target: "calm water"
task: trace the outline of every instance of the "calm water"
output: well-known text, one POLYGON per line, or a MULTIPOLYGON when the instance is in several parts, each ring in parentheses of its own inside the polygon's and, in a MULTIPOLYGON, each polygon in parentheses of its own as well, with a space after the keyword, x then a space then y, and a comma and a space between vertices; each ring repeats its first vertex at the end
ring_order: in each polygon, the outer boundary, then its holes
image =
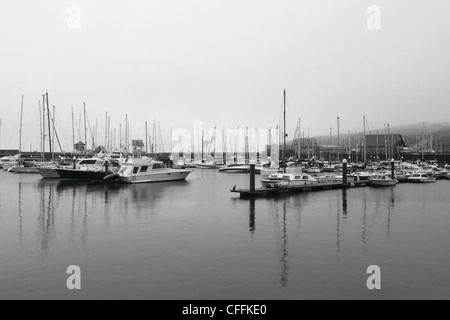
POLYGON ((41 180, 39 175, 20 175, 0 172, 0 299, 80 299, 302 299, 407 298, 450 299, 450 209, 450 180, 427 185, 406 184, 391 188, 376 189, 368 187, 348 190, 330 190, 269 199, 241 200, 228 191, 234 186, 248 187, 248 175, 224 174, 208 170, 196 170, 183 182, 136 185, 109 185, 41 180), (66 289, 66 270, 69 265, 80 265, 82 273, 82 291, 73 292, 66 289), (382 290, 374 292, 366 289, 367 267, 374 264, 380 266, 382 273, 382 290))

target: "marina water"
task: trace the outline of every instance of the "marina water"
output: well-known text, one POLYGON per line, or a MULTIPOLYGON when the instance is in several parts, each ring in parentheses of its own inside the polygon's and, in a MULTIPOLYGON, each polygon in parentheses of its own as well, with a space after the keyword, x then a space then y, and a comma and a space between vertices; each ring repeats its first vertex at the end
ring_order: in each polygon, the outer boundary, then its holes
POLYGON ((23 175, 0 172, 0 299, 281 299, 450 299, 450 257, 448 246, 450 239, 450 181, 438 181, 433 184, 400 184, 395 187, 375 188, 368 187, 314 192, 244 201, 228 191, 235 185, 239 188, 249 187, 249 177, 245 174, 225 174, 212 170, 196 169, 184 182, 128 185, 42 180, 39 175, 23 175), (81 290, 69 291, 66 286, 66 268, 77 264, 81 269, 81 290), (381 290, 367 290, 367 270, 371 264, 381 267, 381 290))

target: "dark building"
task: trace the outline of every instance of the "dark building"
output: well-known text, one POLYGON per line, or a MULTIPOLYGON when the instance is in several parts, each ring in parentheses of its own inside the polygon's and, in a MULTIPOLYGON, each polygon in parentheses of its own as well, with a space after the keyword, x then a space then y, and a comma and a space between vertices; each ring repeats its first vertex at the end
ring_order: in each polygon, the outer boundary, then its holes
POLYGON ((374 157, 378 156, 380 160, 386 159, 388 160, 392 158, 400 159, 401 153, 406 146, 405 142, 401 134, 373 134, 369 135, 366 135, 365 138, 367 157, 374 157))
POLYGON ((82 153, 86 152, 86 147, 85 143, 84 143, 80 141, 81 142, 76 143, 74 146, 75 151, 78 153, 82 153))

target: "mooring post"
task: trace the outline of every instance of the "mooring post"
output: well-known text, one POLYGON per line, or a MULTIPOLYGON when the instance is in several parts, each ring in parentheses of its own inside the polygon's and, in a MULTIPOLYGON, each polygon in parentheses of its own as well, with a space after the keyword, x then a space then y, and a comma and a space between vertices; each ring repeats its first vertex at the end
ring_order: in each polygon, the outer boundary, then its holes
POLYGON ((250 165, 250 192, 253 193, 255 192, 255 164, 253 163, 251 164, 250 165))
POLYGON ((391 178, 394 179, 395 179, 395 160, 393 159, 391 159, 391 178))
POLYGON ((347 188, 348 184, 347 186, 347 161, 345 158, 342 163, 343 163, 343 187, 346 188, 347 188))
POLYGON ((108 172, 109 162, 110 161, 105 161, 105 172, 107 173, 108 172))

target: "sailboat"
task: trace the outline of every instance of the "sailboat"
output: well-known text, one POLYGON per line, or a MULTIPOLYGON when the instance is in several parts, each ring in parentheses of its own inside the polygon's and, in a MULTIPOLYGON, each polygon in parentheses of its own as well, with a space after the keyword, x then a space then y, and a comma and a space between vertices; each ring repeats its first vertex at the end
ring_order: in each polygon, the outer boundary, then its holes
MULTIPOLYGON (((286 174, 286 166, 284 166, 282 172, 278 172, 267 175, 269 176, 265 176, 260 180, 263 188, 293 187, 301 185, 314 184, 318 183, 317 179, 305 173, 297 172, 294 167, 291 173, 286 174)), ((284 106, 284 121, 283 138, 283 142, 282 159, 285 160, 286 140, 287 135, 286 132, 286 91, 285 89, 283 94, 284 106)))
POLYGON ((23 109, 23 105, 24 95, 22 95, 21 102, 20 126, 19 133, 19 152, 18 165, 14 166, 8 170, 9 172, 20 173, 39 173, 34 165, 30 165, 23 160, 21 160, 22 135, 22 129, 23 109), (23 162, 23 166, 21 165, 23 162))
POLYGON ((201 162, 196 162, 195 164, 196 168, 203 169, 217 169, 218 167, 218 166, 215 160, 205 160, 204 157, 204 132, 202 132, 202 158, 201 162))
POLYGON ((250 167, 247 161, 246 155, 248 154, 248 129, 247 131, 247 135, 246 139, 244 157, 238 157, 236 154, 234 157, 234 163, 231 163, 222 168, 219 169, 219 172, 224 173, 246 173, 250 171, 250 167))

